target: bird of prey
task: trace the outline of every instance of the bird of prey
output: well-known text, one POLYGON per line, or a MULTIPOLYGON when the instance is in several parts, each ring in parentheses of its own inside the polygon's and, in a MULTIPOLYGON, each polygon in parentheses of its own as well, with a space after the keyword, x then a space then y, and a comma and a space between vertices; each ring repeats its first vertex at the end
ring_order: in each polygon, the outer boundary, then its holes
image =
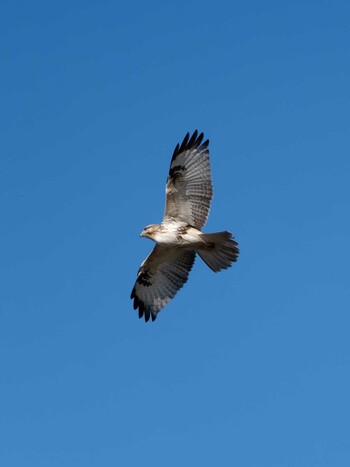
POLYGON ((209 154, 209 139, 203 142, 204 134, 195 130, 191 137, 188 132, 181 144, 176 146, 171 160, 169 173, 166 184, 166 202, 163 220, 161 224, 152 224, 145 227, 140 236, 154 240, 156 245, 151 253, 143 262, 138 271, 136 281, 131 293, 134 310, 138 309, 139 318, 144 317, 146 322, 151 318, 155 320, 159 311, 172 299, 180 288, 186 283, 197 253, 210 269, 216 272, 229 267, 237 260, 239 252, 238 245, 231 233, 227 231, 215 233, 204 233, 200 230, 206 222, 209 212, 213 193, 211 177, 209 154))

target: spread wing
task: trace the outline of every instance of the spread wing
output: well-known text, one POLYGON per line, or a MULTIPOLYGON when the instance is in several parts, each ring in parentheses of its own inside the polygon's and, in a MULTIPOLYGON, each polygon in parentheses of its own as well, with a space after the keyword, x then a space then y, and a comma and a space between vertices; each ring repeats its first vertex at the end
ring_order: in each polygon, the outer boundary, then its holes
POLYGON ((179 221, 183 221, 190 225, 199 229, 205 224, 208 216, 213 192, 211 178, 209 154, 208 146, 209 140, 202 143, 204 136, 202 132, 198 137, 198 131, 196 130, 191 137, 188 132, 181 144, 176 146, 172 158, 166 185, 166 205, 163 221, 173 219, 179 221))
POLYGON ((133 308, 138 309, 139 319, 144 315, 146 323, 151 316, 153 321, 156 319, 158 312, 174 297, 177 292, 186 282, 195 259, 196 251, 183 251, 160 245, 156 245, 151 253, 142 264, 138 272, 137 278, 133 289, 131 293, 131 299, 134 299, 133 308))

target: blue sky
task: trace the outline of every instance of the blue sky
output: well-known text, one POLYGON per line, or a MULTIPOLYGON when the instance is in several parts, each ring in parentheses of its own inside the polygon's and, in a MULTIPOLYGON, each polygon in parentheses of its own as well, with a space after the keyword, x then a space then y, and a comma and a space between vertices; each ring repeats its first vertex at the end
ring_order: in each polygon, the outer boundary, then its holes
POLYGON ((27 2, 11 0, 1 2, 0 28, 2 37, 0 139, 1 243, 0 464, 7 467, 28 466, 176 466, 183 465, 259 467, 350 466, 349 209, 350 192, 349 125, 349 8, 348 1, 148 2, 27 2), (139 320, 129 298, 139 265, 154 245, 138 235, 145 225, 162 220, 165 181, 174 145, 196 127, 210 139, 214 199, 206 231, 230 230, 236 235, 242 254, 232 269, 214 275, 198 258, 189 281, 153 324, 139 320))

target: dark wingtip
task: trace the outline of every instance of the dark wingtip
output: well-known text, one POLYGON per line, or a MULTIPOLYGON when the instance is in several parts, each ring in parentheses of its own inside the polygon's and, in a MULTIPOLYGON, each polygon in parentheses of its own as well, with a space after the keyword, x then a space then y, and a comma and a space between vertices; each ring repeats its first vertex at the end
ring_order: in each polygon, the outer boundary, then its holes
POLYGON ((157 317, 157 313, 156 313, 152 311, 151 315, 152 319, 152 323, 153 322, 155 321, 157 317))
POLYGON ((200 134, 196 140, 195 144, 197 148, 198 147, 199 147, 204 137, 204 133, 203 132, 201 133, 200 134))
POLYGON ((198 130, 196 129, 193 133, 191 137, 189 132, 186 134, 181 144, 177 144, 175 148, 173 153, 172 160, 178 156, 178 155, 186 150, 190 150, 192 148, 196 148, 200 147, 201 150, 206 150, 209 144, 209 140, 208 139, 201 145, 202 141, 204 137, 204 133, 202 131, 198 136, 198 130))
POLYGON ((148 308, 147 307, 144 311, 145 322, 148 322, 150 318, 150 312, 148 308))
POLYGON ((195 142, 197 138, 198 132, 197 128, 193 133, 188 143, 188 146, 191 147, 195 142))
POLYGON ((133 304, 133 308, 134 310, 138 310, 138 316, 140 319, 144 317, 146 323, 147 322, 152 318, 152 321, 155 321, 157 314, 148 307, 147 308, 143 302, 139 300, 135 293, 135 287, 134 287, 129 298, 134 299, 133 304))
MULTIPOLYGON (((209 145, 209 139, 205 140, 207 141, 204 141, 200 147, 201 150, 207 149, 209 145)), ((204 135, 203 136, 204 138, 204 135)))
POLYGON ((175 148, 173 154, 172 158, 176 157, 177 153, 178 155, 179 149, 179 143, 178 143, 175 148))
POLYGON ((179 151, 179 153, 184 151, 188 144, 190 136, 190 134, 188 131, 184 138, 181 144, 179 151))

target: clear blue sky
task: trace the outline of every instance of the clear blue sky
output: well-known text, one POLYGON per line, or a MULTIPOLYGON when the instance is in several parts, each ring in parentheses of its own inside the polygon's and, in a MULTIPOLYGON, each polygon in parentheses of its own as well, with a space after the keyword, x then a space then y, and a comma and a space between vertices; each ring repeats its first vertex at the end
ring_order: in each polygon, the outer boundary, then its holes
POLYGON ((45 2, 1 1, 0 28, 1 33, 0 186, 1 193, 0 464, 5 467, 147 466, 344 467, 350 466, 350 296, 349 273, 350 247, 350 120, 349 1, 146 2, 106 1, 45 2), (145 225, 162 220, 166 174, 175 144, 196 127, 210 139, 214 200, 206 231, 231 230, 242 248, 240 259, 230 270, 214 275, 198 258, 189 281, 153 324, 139 320, 129 298, 139 265, 154 245, 138 235, 145 225))

